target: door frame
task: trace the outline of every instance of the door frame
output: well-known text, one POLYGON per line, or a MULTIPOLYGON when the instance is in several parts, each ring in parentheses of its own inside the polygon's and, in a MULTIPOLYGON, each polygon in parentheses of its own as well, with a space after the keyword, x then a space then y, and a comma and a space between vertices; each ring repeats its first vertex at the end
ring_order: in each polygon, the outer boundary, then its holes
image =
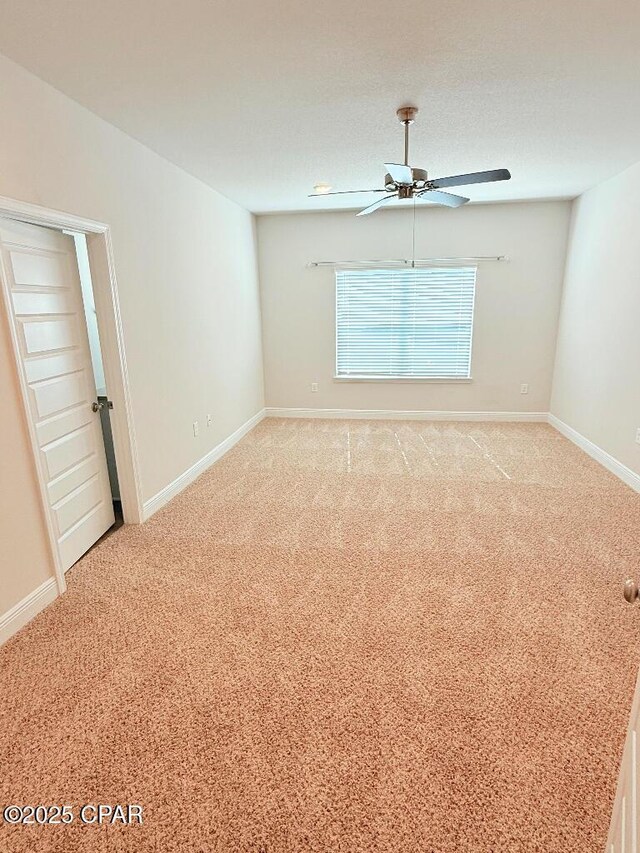
MULTIPOLYGON (((143 505, 139 463, 116 275, 112 248, 110 228, 107 224, 49 208, 0 196, 0 217, 59 230, 68 230, 85 233, 86 237, 106 385, 114 407, 110 413, 122 508, 125 523, 143 523, 143 505)), ((7 278, 4 274, 0 279, 4 307, 7 317, 24 410, 30 439, 40 495, 59 594, 66 590, 65 574, 59 560, 52 522, 48 511, 44 472, 34 427, 28 414, 28 391, 24 375, 20 368, 18 338, 13 320, 7 278)))

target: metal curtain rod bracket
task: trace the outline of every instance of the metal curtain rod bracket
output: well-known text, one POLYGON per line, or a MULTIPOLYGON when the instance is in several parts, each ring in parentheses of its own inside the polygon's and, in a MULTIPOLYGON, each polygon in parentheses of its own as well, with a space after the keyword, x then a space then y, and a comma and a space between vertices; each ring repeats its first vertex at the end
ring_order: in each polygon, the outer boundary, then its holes
POLYGON ((403 267, 407 266, 430 265, 444 263, 471 263, 494 262, 502 262, 510 259, 505 255, 495 256, 457 257, 431 258, 417 259, 413 260, 409 259, 346 260, 344 261, 314 261, 307 264, 308 267, 340 266, 376 266, 374 265, 386 266, 397 265, 403 267))

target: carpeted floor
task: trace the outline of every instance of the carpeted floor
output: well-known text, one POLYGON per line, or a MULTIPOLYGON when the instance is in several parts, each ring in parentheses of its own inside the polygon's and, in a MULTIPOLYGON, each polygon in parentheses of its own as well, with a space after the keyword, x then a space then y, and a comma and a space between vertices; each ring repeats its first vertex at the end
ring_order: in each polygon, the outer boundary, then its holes
POLYGON ((69 574, 69 592, 0 650, 0 803, 135 803, 144 806, 143 826, 0 826, 1 853, 60 851, 315 853, 600 853, 603 849, 640 652, 640 609, 622 601, 622 581, 640 574, 640 498, 546 425, 400 422, 267 420, 145 526, 122 528, 94 548, 69 574))

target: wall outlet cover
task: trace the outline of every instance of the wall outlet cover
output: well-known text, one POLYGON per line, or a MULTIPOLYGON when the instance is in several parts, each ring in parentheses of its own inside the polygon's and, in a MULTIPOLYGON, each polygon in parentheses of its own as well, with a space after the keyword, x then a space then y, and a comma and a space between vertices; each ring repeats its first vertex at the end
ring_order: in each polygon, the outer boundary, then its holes
POLYGON ((194 421, 193 424, 193 433, 194 437, 198 436, 199 432, 199 426, 198 421, 194 421))

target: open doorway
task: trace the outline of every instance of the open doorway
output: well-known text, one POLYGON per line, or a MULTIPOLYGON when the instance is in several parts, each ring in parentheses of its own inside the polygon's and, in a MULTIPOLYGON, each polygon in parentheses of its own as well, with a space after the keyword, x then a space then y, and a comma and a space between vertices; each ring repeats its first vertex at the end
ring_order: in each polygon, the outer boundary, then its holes
POLYGON ((91 334, 85 317, 95 317, 87 262, 83 264, 87 297, 83 297, 74 237, 61 230, 5 219, 0 221, 1 277, 8 296, 9 318, 14 330, 16 365, 26 388, 26 417, 35 440, 36 460, 40 467, 46 499, 45 511, 49 517, 61 566, 65 573, 115 522, 101 419, 102 404, 98 402, 93 355, 101 373, 103 368, 96 326, 91 334), (94 337, 93 353, 89 343, 89 337, 94 337))
POLYGON ((66 590, 65 571, 115 523, 117 514, 126 523, 140 523, 143 517, 141 488, 118 296, 108 225, 6 198, 0 198, 0 289, 14 353, 18 383, 22 398, 57 585, 60 593, 66 590))
POLYGON ((114 525, 102 536, 105 536, 123 524, 123 516, 111 421, 111 401, 108 394, 98 324, 88 251, 86 234, 81 232, 66 231, 74 240, 90 353, 96 390, 96 398, 99 408, 100 424, 104 446, 115 520, 114 525))

